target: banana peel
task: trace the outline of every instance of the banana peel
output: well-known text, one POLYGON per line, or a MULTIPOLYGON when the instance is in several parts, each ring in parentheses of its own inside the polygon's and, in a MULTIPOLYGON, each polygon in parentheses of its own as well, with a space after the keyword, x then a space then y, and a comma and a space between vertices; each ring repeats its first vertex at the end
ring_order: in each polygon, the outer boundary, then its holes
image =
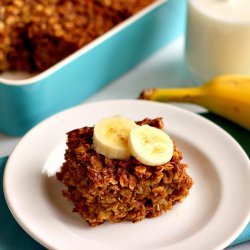
POLYGON ((164 88, 158 88, 146 89, 140 94, 139 99, 163 102, 177 102, 192 103, 200 105, 206 108, 210 111, 227 119, 249 130, 250 130, 250 76, 238 75, 227 75, 223 76, 217 77, 211 80, 207 83, 199 87, 181 88, 174 88, 170 89, 164 88))

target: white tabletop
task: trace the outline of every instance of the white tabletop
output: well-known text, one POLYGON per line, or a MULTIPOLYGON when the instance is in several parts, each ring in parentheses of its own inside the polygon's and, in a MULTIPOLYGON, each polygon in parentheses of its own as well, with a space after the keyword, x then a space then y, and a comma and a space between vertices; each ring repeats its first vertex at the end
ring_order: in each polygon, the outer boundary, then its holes
MULTIPOLYGON (((136 98, 143 89, 153 87, 172 87, 196 85, 190 74, 188 72, 185 65, 183 49, 183 38, 179 38, 162 49, 140 65, 135 68, 121 77, 104 88, 87 100, 89 102, 111 99, 127 99, 136 98)), ((5 135, 0 133, 0 157, 5 156, 10 154, 14 147, 21 138, 5 135)), ((205 110, 204 109, 194 105, 182 104, 174 104, 197 113, 205 110)), ((250 250, 250 242, 230 248, 232 250, 250 250)))

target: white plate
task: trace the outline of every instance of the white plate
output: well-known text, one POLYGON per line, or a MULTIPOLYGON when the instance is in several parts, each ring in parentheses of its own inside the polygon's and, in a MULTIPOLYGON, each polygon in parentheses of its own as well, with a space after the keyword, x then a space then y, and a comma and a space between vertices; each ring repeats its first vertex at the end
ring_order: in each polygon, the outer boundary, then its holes
POLYGON ((156 249, 221 249, 225 247, 236 238, 247 224, 250 217, 250 171, 248 158, 239 145, 225 132, 211 122, 195 114, 170 105, 134 100, 119 100, 87 104, 66 111, 51 117, 34 128, 24 137, 15 149, 8 161, 4 176, 4 190, 7 202, 14 216, 21 226, 35 239, 49 249, 121 249, 125 250, 156 249), (165 128, 183 152, 184 156, 184 161, 190 164, 188 171, 194 181, 190 194, 184 202, 176 205, 171 212, 153 219, 146 219, 141 222, 133 224, 128 222, 116 224, 106 223, 93 229, 84 224, 78 215, 71 212, 72 204, 61 196, 61 184, 56 181, 55 177, 49 178, 41 173, 46 160, 60 162, 61 156, 58 149, 58 145, 65 141, 65 133, 75 128, 93 124, 102 118, 117 114, 122 114, 135 120, 139 120, 146 117, 153 118, 160 116, 164 118, 165 128))

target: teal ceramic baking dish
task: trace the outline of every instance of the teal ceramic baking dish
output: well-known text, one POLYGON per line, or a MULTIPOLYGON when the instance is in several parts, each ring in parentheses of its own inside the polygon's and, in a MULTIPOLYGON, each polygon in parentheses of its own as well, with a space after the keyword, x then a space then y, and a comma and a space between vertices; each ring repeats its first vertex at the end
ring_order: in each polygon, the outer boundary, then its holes
MULTIPOLYGON (((165 44, 169 42, 184 32, 185 24, 186 0, 159 0, 125 21, 94 41, 42 73, 23 79, 8 79, 5 74, 0 76, 0 131, 14 135, 22 135, 36 124, 45 118, 57 112, 77 104, 85 99, 102 87, 118 77, 139 63, 165 44)), ((17 77, 13 72, 13 77, 17 77)))

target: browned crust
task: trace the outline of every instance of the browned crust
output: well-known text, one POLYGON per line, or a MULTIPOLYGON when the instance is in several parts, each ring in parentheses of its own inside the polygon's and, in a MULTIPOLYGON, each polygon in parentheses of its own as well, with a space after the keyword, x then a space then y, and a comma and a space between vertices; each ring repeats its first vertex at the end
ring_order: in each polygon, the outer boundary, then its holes
MULTIPOLYGON (((144 165, 133 157, 128 160, 115 160, 109 159, 95 152, 92 145, 93 127, 85 127, 83 128, 74 130, 68 133, 67 150, 64 156, 66 160, 57 176, 58 180, 64 183, 66 188, 62 194, 74 203, 74 212, 79 213, 82 218, 87 221, 90 226, 94 226, 99 225, 106 221, 113 222, 129 221, 136 222, 143 219, 157 216, 171 209, 174 204, 187 196, 192 185, 192 180, 186 173, 187 164, 181 164, 182 154, 175 145, 174 154, 170 162, 161 166, 153 167, 144 165)), ((160 118, 152 120, 146 119, 137 124, 148 124, 160 128, 163 126, 162 120, 160 118)))
POLYGON ((109 7, 112 9, 121 13, 125 16, 127 17, 132 15, 136 13, 147 6, 153 2, 152 0, 125 0, 127 1, 121 0, 95 0, 99 2, 104 6, 109 7))
POLYGON ((149 4, 156 0, 133 0, 119 1, 79 0, 40 0, 36 1, 24 0, 1 0, 0 9, 0 71, 9 70, 43 71, 88 43, 92 41, 113 27, 149 4))

